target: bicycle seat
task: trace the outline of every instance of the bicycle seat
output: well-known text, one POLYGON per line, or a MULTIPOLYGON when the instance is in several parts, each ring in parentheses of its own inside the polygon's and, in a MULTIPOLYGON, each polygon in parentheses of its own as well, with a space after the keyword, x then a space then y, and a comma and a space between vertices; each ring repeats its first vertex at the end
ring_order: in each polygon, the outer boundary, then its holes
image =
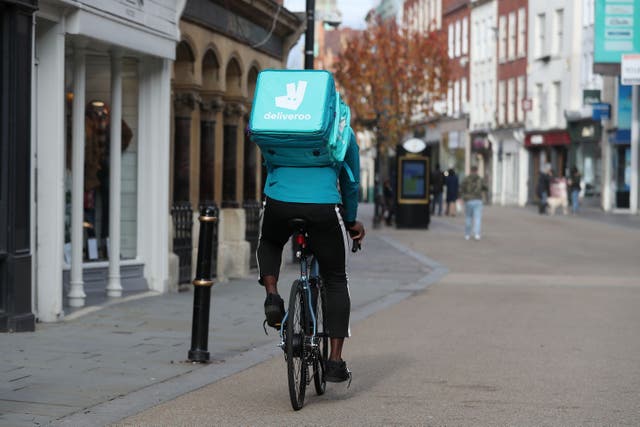
POLYGON ((289 220, 289 227, 297 231, 301 231, 306 229, 306 226, 307 222, 305 219, 301 218, 294 218, 289 220))

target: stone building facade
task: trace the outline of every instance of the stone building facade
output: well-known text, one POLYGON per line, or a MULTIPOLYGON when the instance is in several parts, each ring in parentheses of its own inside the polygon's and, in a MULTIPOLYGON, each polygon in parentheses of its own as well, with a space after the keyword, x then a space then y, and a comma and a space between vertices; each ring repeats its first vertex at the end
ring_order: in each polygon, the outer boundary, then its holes
MULTIPOLYGON (((249 275, 254 244, 258 236, 246 228, 258 225, 250 218, 256 216, 262 192, 263 171, 259 150, 245 135, 258 74, 261 70, 286 68, 289 52, 304 31, 304 18, 289 11, 280 3, 269 0, 241 0, 230 2, 211 0, 188 0, 180 22, 181 40, 177 46, 172 81, 172 149, 170 199, 173 207, 182 206, 193 209, 195 219, 200 206, 215 204, 219 209, 217 260, 217 275, 219 280, 249 275)), ((198 222, 193 220, 191 260, 195 260, 198 231, 198 222)))

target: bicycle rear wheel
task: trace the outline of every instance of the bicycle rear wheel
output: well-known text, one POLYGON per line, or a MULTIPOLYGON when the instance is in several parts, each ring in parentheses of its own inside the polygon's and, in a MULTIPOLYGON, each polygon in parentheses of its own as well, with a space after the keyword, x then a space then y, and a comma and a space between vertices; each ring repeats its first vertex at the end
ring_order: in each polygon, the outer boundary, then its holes
MULTIPOLYGON (((317 329, 316 334, 319 338, 317 356, 314 360, 313 365, 314 384, 317 395, 323 395, 326 389, 325 366, 325 362, 328 358, 328 337, 324 315, 326 306, 324 288, 319 284, 315 291, 317 295, 315 299, 315 308, 317 329)), ((317 280, 321 280, 319 277, 317 280)))
POLYGON ((304 401, 308 373, 307 368, 304 342, 305 338, 304 328, 306 315, 305 310, 305 299, 304 291, 298 279, 293 284, 291 289, 289 301, 289 309, 287 314, 285 343, 286 347, 288 380, 289 392, 291 403, 294 410, 298 410, 302 408, 304 401))

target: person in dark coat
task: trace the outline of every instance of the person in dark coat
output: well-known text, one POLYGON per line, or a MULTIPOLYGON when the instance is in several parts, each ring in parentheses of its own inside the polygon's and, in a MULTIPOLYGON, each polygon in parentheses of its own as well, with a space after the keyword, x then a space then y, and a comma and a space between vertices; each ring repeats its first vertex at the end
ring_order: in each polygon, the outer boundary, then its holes
POLYGON ((395 195, 390 180, 387 178, 384 182, 383 192, 385 205, 386 215, 385 219, 386 225, 392 225, 395 211, 395 195))
POLYGON ((440 169, 440 165, 437 163, 436 168, 432 173, 431 178, 431 188, 433 196, 433 201, 431 209, 431 214, 436 214, 436 206, 438 216, 442 215, 443 194, 444 184, 444 177, 443 173, 440 169))
POLYGON ((574 216, 578 213, 579 205, 579 196, 581 189, 581 175, 576 166, 571 167, 569 186, 571 202, 571 211, 574 216))
POLYGON ((445 177, 446 193, 446 215, 451 216, 456 216, 456 202, 458 198, 458 194, 459 180, 453 168, 450 168, 447 172, 445 177))
POLYGON ((550 190, 553 173, 550 164, 546 164, 543 170, 540 175, 536 191, 537 195, 540 200, 539 208, 539 212, 541 215, 546 214, 547 208, 547 200, 550 194, 550 190))

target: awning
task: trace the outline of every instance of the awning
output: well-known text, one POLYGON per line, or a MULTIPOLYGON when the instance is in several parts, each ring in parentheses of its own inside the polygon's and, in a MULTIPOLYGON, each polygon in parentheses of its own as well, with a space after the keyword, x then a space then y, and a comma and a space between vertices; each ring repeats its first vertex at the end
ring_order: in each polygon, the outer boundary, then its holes
POLYGON ((571 141, 569 134, 566 130, 551 130, 553 131, 532 132, 528 132, 525 136, 525 147, 530 148, 538 146, 551 146, 570 145, 571 141))

